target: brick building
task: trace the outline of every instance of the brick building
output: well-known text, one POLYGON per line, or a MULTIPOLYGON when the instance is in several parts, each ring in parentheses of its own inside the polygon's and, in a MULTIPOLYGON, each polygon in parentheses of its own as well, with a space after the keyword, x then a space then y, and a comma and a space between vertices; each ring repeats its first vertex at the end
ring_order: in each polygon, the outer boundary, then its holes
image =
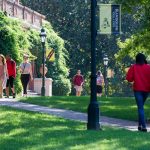
POLYGON ((32 10, 29 8, 20 4, 19 0, 0 0, 0 10, 6 13, 9 17, 13 17, 23 20, 23 22, 25 25, 25 27, 27 27, 40 28, 41 27, 44 20, 45 20, 45 16, 33 10, 32 10))

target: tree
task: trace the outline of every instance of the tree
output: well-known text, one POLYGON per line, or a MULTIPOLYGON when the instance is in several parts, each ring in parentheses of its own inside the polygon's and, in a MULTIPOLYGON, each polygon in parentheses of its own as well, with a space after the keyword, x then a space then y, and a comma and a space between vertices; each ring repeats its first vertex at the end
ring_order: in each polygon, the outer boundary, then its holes
POLYGON ((142 52, 148 56, 150 55, 150 46, 149 42, 150 38, 150 5, 149 0, 141 0, 137 1, 135 0, 131 1, 127 0, 126 1, 122 0, 116 0, 116 2, 121 3, 123 7, 124 12, 127 12, 133 15, 133 17, 136 22, 138 21, 140 25, 136 33, 135 33, 128 38, 124 40, 119 39, 118 44, 121 50, 120 50, 116 56, 119 60, 123 59, 128 54, 129 57, 134 58, 137 53, 142 52))

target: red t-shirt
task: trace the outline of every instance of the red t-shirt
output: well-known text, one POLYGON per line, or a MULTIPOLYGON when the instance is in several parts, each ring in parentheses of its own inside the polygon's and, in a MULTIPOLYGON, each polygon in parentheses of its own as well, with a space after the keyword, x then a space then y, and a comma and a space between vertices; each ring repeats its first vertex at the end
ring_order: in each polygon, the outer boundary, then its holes
POLYGON ((129 82, 133 82, 133 90, 136 91, 150 92, 150 66, 149 64, 137 65, 139 64, 135 64, 133 65, 132 65, 128 71, 127 76, 126 74, 126 78, 129 82))
POLYGON ((82 86, 81 85, 84 81, 83 76, 81 75, 75 75, 73 79, 73 84, 78 86, 82 86))
POLYGON ((16 75, 16 65, 15 61, 14 61, 10 59, 11 60, 8 60, 6 61, 7 65, 8 74, 9 76, 13 76, 15 79, 16 75))

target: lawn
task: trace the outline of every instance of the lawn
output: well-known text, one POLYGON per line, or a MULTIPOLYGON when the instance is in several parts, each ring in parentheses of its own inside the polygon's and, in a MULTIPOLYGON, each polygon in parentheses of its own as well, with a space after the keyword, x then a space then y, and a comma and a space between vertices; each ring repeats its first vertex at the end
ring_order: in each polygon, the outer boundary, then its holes
POLYGON ((133 132, 122 129, 113 128, 107 127, 103 127, 103 131, 90 131, 86 130, 86 124, 78 122, 66 120, 64 119, 44 114, 25 111, 18 110, 7 107, 0 107, 0 149, 3 150, 86 150, 144 150, 149 150, 150 140, 150 134, 148 133, 137 132, 133 132))
MULTIPOLYGON (((109 98, 101 97, 103 98, 98 98, 98 103, 99 101, 101 115, 106 116, 123 119, 130 120, 137 120, 137 109, 136 104, 134 98, 118 98, 120 97, 114 98, 109 98)), ((87 112, 87 109, 90 99, 89 97, 81 96, 83 97, 67 96, 56 96, 58 97, 52 96, 54 97, 36 97, 20 98, 19 100, 26 103, 30 103, 39 105, 46 106, 52 108, 59 108, 77 111, 82 112, 87 112)), ((145 110, 146 118, 150 118, 150 102, 148 99, 145 105, 145 110)))

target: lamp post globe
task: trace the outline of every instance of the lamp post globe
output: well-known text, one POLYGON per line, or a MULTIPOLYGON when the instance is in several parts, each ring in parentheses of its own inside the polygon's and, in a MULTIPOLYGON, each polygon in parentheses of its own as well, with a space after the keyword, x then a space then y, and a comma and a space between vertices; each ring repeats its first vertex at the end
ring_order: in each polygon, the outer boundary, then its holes
MULTIPOLYGON (((44 28, 42 28, 40 34, 42 46, 42 65, 45 66, 45 47, 46 36, 46 32, 44 28)), ((43 70, 42 81, 41 94, 41 96, 45 96, 45 68, 46 67, 43 67, 43 70)))
POLYGON ((104 66, 108 66, 108 62, 109 60, 107 55, 104 55, 103 62, 104 60, 104 66))
POLYGON ((41 41, 41 42, 45 44, 46 38, 46 32, 44 28, 42 28, 40 33, 41 41))
POLYGON ((107 70, 108 62, 109 60, 107 55, 104 55, 103 62, 104 60, 104 76, 105 90, 105 95, 107 98, 107 70))

